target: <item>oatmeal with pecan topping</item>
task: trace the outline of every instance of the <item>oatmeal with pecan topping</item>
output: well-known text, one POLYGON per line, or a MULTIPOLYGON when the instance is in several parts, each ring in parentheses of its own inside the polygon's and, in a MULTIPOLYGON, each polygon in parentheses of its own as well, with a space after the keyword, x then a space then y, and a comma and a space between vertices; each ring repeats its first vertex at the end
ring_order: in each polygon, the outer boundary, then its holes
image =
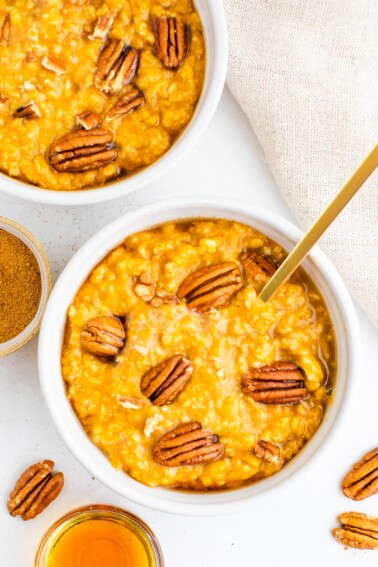
POLYGON ((3 71, 0 75, 0 170, 12 177, 52 190, 71 190, 100 186, 138 171, 155 162, 169 149, 191 120, 203 86, 205 65, 205 47, 201 22, 191 0, 82 0, 61 0, 33 2, 0 0, 0 61, 3 71))
POLYGON ((251 227, 232 221, 199 219, 183 223, 170 223, 129 236, 100 262, 82 285, 68 310, 66 332, 62 355, 62 370, 68 397, 91 440, 106 454, 112 464, 146 485, 196 489, 217 489, 236 486, 264 478, 278 471, 297 454, 318 428, 331 399, 336 370, 334 333, 327 309, 319 292, 303 270, 299 270, 280 289, 270 302, 264 303, 257 295, 287 254, 281 246, 251 227))

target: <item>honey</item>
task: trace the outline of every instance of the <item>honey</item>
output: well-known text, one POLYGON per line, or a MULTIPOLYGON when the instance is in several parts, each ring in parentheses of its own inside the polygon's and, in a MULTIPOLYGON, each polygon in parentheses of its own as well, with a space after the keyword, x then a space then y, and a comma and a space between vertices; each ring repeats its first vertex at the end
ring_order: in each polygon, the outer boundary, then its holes
POLYGON ((146 550, 140 539, 125 526, 106 520, 90 520, 78 524, 72 529, 68 530, 58 541, 49 556, 48 565, 52 567, 66 567, 70 565, 84 567, 94 567, 94 565, 114 567, 118 567, 129 564, 140 567, 149 567, 150 563, 146 550))
POLYGON ((35 567, 164 567, 160 549, 154 536, 148 527, 138 518, 120 509, 108 506, 92 506, 76 510, 64 517, 47 532, 42 541, 36 559, 35 567))

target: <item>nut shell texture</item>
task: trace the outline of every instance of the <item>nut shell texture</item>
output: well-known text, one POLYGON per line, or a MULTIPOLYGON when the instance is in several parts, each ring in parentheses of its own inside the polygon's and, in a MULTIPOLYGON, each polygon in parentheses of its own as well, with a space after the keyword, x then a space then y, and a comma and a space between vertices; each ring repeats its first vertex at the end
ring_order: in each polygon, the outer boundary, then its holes
POLYGON ((220 264, 216 264, 204 267, 189 275, 182 283, 177 294, 180 299, 185 299, 189 308, 198 312, 203 313, 215 308, 221 307, 227 304, 238 291, 243 287, 243 283, 239 268, 235 264, 228 262, 220 264))
POLYGON ((217 436, 210 431, 202 428, 201 424, 197 422, 193 422, 184 424, 178 426, 164 435, 154 446, 152 452, 152 456, 157 463, 168 467, 186 466, 190 465, 205 464, 216 461, 222 457, 224 452, 224 447, 219 441, 217 436))
POLYGON ((163 405, 168 404, 175 400, 190 379, 193 373, 193 363, 182 355, 178 354, 153 368, 142 378, 141 385, 141 390, 143 394, 149 398, 154 405, 163 405))
POLYGON ((49 460, 45 460, 37 463, 29 467, 21 476, 9 496, 7 507, 9 512, 12 516, 20 515, 23 520, 29 520, 34 518, 44 510, 59 494, 63 487, 64 481, 64 477, 62 473, 52 474, 54 462, 49 460))
POLYGON ((82 129, 75 130, 63 136, 54 142, 51 147, 49 153, 49 162, 52 168, 59 172, 64 172, 79 173, 103 167, 116 159, 117 155, 116 149, 112 147, 113 138, 113 134, 109 131, 103 128, 95 128, 90 130, 82 129))
POLYGON ((119 318, 111 316, 100 316, 90 320, 85 324, 83 332, 81 334, 81 345, 84 350, 100 357, 113 357, 117 356, 124 346, 126 335, 124 324, 119 318))
POLYGON ((352 512, 348 512, 340 515, 338 519, 341 525, 341 527, 334 529, 332 533, 336 540, 345 546, 360 549, 378 549, 378 518, 373 517, 362 513, 352 512))
POLYGON ((304 371, 295 364, 291 362, 277 361, 270 365, 266 365, 256 369, 251 369, 247 375, 242 380, 242 387, 243 393, 251 397, 255 402, 267 404, 291 404, 296 403, 304 399, 308 396, 308 391, 304 384, 305 376, 304 371))
POLYGON ((361 460, 354 464, 352 468, 345 477, 342 482, 341 487, 344 494, 347 497, 357 501, 362 500, 377 493, 378 491, 378 448, 375 448, 364 456, 361 460))
POLYGON ((173 17, 168 18, 157 18, 155 22, 155 47, 156 55, 166 68, 174 70, 179 68, 183 63, 187 55, 189 47, 189 28, 183 21, 173 17))

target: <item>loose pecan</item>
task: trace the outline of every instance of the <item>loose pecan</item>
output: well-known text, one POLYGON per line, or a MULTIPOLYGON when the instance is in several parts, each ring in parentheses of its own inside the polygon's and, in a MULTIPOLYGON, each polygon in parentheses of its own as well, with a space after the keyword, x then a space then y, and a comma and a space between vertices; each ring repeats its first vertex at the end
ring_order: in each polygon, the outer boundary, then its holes
POLYGON ((124 346, 126 335, 124 323, 119 318, 112 316, 98 316, 87 321, 81 334, 81 344, 84 350, 100 357, 112 358, 118 355, 124 346))
POLYGON ((109 120, 116 117, 125 116, 130 114, 143 106, 145 101, 144 95, 138 88, 134 87, 124 94, 107 113, 107 119, 109 120))
POLYGON ((107 43, 100 55, 94 81, 97 89, 107 94, 117 94, 125 86, 129 84, 133 80, 136 73, 139 61, 139 53, 135 48, 128 46, 122 41, 118 39, 112 38, 107 43))
POLYGON ((378 493, 378 448, 375 448, 364 456, 361 460, 354 464, 352 468, 345 477, 342 482, 341 487, 344 495, 351 499, 359 501, 378 493))
POLYGON ((362 513, 352 512, 347 512, 342 514, 338 517, 341 527, 334 529, 332 533, 337 541, 346 546, 361 549, 374 549, 378 548, 378 518, 372 517, 362 513))
POLYGON ((155 47, 156 55, 166 68, 173 69, 178 69, 184 61, 187 55, 189 47, 189 27, 180 20, 174 17, 168 18, 164 17, 155 19, 155 47))
POLYGON ((278 445, 262 440, 260 440, 255 447, 255 454, 260 458, 271 463, 278 464, 280 461, 280 448, 278 445))
POLYGON ((76 116, 76 121, 77 125, 82 127, 86 130, 91 130, 101 125, 102 124, 102 120, 101 116, 97 113, 93 111, 89 110, 85 110, 76 116))
POLYGON ((41 114, 37 106, 34 101, 30 101, 30 102, 23 106, 18 108, 14 113, 13 116, 14 118, 33 119, 41 116, 41 114))
POLYGON ((95 26, 94 30, 92 34, 87 36, 90 40, 99 39, 104 39, 107 35, 113 23, 113 18, 109 15, 100 16, 95 26))
POLYGON ((255 251, 251 249, 246 249, 241 252, 240 256, 240 260, 246 275, 250 279, 254 280, 258 277, 270 278, 275 272, 277 268, 275 264, 267 257, 259 254, 255 251))
POLYGON ((8 13, 4 12, 0 12, 0 45, 4 46, 8 46, 10 33, 10 17, 8 13))
POLYGON ((32 519, 42 512, 59 494, 62 489, 64 482, 64 475, 61 473, 52 474, 54 466, 54 462, 49 460, 44 460, 29 467, 21 476, 9 496, 8 503, 8 510, 12 516, 21 515, 23 520, 27 520, 32 519))
POLYGON ((42 59, 41 65, 48 70, 52 71, 58 75, 61 75, 67 72, 67 68, 64 61, 59 57, 53 54, 49 53, 42 59))
POLYGON ((117 150, 112 146, 113 138, 113 134, 108 130, 101 128, 96 128, 89 131, 78 129, 63 136, 54 142, 51 147, 48 156, 49 162, 52 168, 60 172, 64 172, 79 173, 99 168, 108 164, 115 160, 117 156, 117 150))
POLYGON ((1 94, 1 91, 0 94, 0 105, 3 105, 4 104, 9 100, 8 97, 5 96, 1 94))
POLYGON ((152 453, 153 459, 159 464, 170 467, 205 464, 216 461, 222 457, 224 452, 224 448, 223 444, 219 442, 218 437, 210 431, 202 428, 201 424, 197 422, 190 422, 192 423, 181 424, 161 437, 161 439, 153 446, 152 453))
POLYGON ((193 366, 192 362, 182 355, 178 354, 161 363, 147 372, 143 377, 141 383, 141 390, 144 395, 149 398, 154 405, 163 405, 171 403, 179 394, 183 390, 193 373, 193 366))
POLYGON ((134 287, 134 293, 144 301, 154 307, 159 307, 164 304, 178 304, 179 300, 177 296, 168 292, 163 289, 158 287, 153 281, 149 274, 142 272, 137 278, 136 283, 134 287))
POLYGON ((267 404, 291 404, 296 403, 308 396, 308 391, 304 385, 305 373, 301 368, 292 362, 278 361, 270 365, 266 365, 256 369, 251 369, 248 373, 242 380, 242 389, 244 393, 249 396, 256 402, 267 404))
POLYGON ((242 278, 238 267, 234 264, 229 262, 204 267, 189 275, 182 283, 177 294, 180 299, 185 298, 189 308, 202 313, 208 311, 212 308, 224 306, 243 286, 242 278))

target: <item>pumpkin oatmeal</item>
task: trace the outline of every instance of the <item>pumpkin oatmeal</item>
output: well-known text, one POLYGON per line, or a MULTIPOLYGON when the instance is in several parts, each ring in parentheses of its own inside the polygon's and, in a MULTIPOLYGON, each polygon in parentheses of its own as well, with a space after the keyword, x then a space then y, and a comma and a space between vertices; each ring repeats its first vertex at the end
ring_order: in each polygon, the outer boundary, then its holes
POLYGON ((264 303, 257 294, 287 255, 281 246, 251 227, 229 220, 199 220, 169 223, 130 236, 99 263, 81 287, 68 311, 62 358, 62 371, 68 397, 91 440, 106 454, 112 464, 146 485, 196 489, 216 489, 232 487, 259 480, 277 472, 296 455, 316 431, 331 400, 335 374, 335 338, 327 309, 317 289, 301 268, 280 289, 270 302, 264 303))
POLYGON ((131 174, 155 162, 169 149, 191 120, 203 86, 205 65, 205 47, 201 22, 191 0, 44 0, 37 2, 29 0, 0 0, 0 63, 3 71, 0 75, 0 170, 10 176, 49 190, 71 190, 102 186, 108 182, 131 174))

